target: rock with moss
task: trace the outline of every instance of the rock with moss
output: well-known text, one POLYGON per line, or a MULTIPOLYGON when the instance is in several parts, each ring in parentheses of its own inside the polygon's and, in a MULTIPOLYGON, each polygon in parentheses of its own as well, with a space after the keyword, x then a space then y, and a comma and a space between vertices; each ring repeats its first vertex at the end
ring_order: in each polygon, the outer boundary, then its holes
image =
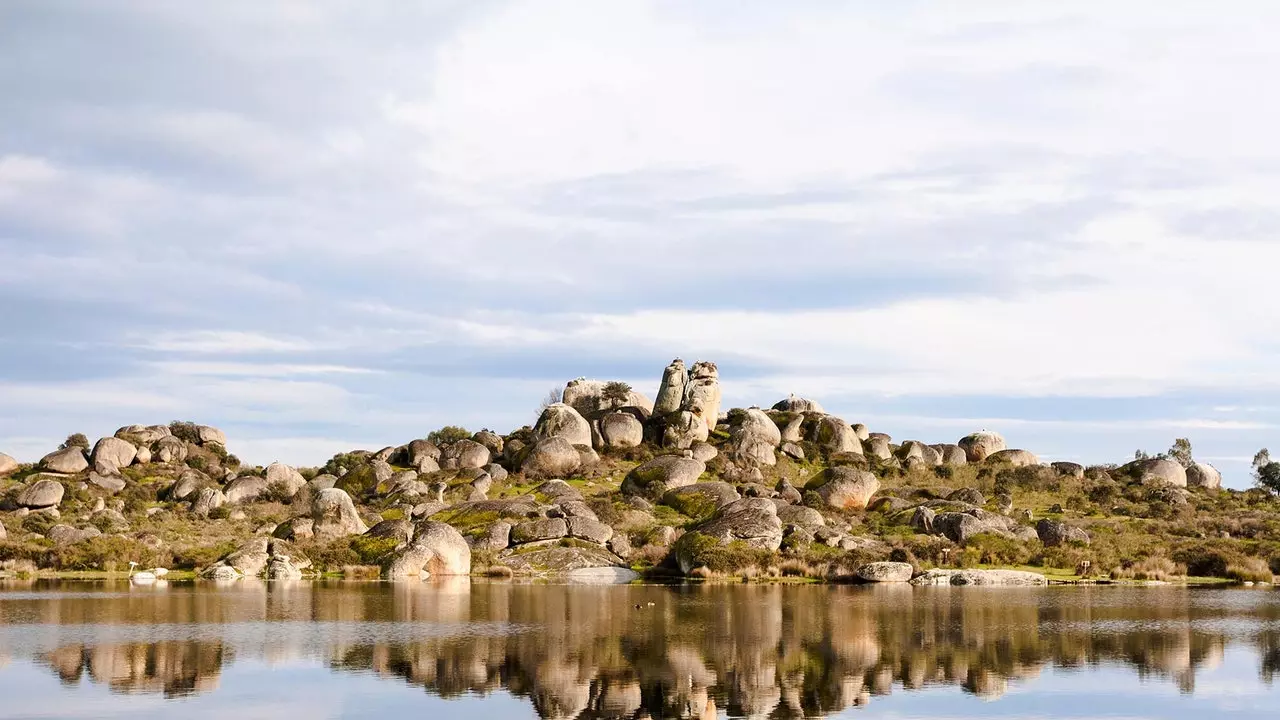
POLYGON ((709 431, 704 420, 691 411, 680 410, 653 421, 656 427, 660 427, 660 444, 664 447, 680 449, 688 449, 699 443, 704 443, 709 437, 709 431))
POLYGON ((402 518, 384 520, 372 526, 364 533, 365 537, 395 540, 399 543, 409 543, 413 538, 415 525, 409 520, 402 518))
POLYGON ((569 532, 568 524, 564 518, 543 518, 539 519, 533 519, 518 523, 511 530, 511 544, 516 545, 558 539, 568 536, 569 532))
POLYGON ((567 524, 569 537, 578 539, 602 545, 606 545, 612 538, 614 534, 613 528, 595 519, 584 517, 568 517, 567 524))
POLYGON ((116 474, 100 474, 94 470, 90 470, 87 480, 88 484, 106 491, 111 494, 115 494, 124 490, 127 484, 124 478, 116 474))
POLYGON ((1040 541, 1047 547, 1056 547, 1067 544, 1089 545, 1090 538, 1087 532, 1082 529, 1061 522, 1048 519, 1042 519, 1036 525, 1036 533, 1040 541))
POLYGON ((657 500, 670 490, 694 484, 706 470, 705 464, 692 458, 671 455, 657 457, 631 470, 624 479, 620 489, 623 494, 643 497, 650 500, 657 500))
POLYGON ((89 468, 89 463, 82 448, 75 446, 71 446, 45 455, 39 462, 39 467, 44 470, 55 473, 68 474, 73 474, 85 471, 89 468))
POLYGON ((405 547, 394 552, 383 567, 383 574, 392 579, 433 576, 468 575, 471 571, 471 550, 462 534, 445 523, 428 521, 417 524, 414 540, 405 547))
POLYGON ((673 553, 682 571, 686 574, 699 565, 708 563, 704 554, 717 552, 706 546, 708 542, 716 546, 725 547, 740 544, 748 548, 773 553, 781 547, 783 536, 783 525, 777 514, 776 506, 770 500, 762 498, 744 498, 719 509, 712 517, 693 526, 673 547, 673 553))
MULTIPOLYGON (((570 540, 563 544, 551 545, 529 549, 517 548, 501 553, 498 558, 499 563, 509 568, 518 576, 570 579, 576 575, 586 577, 587 572, 611 569, 624 570, 626 565, 623 560, 606 549, 595 544, 580 543, 570 540)), ((635 576, 627 575, 628 579, 635 576)))
POLYGON ((709 517, 720 508, 740 499, 740 495, 732 484, 717 481, 698 482, 669 490, 661 496, 659 503, 672 508, 691 518, 698 519, 709 517))
POLYGON ((817 445, 830 454, 863 454, 863 449, 855 431, 849 423, 841 418, 831 415, 826 415, 821 418, 816 426, 813 438, 817 445))
POLYGON ((843 510, 859 510, 865 508, 873 495, 881 485, 875 475, 865 470, 847 466, 830 467, 818 474, 806 485, 806 489, 815 491, 828 507, 843 510))

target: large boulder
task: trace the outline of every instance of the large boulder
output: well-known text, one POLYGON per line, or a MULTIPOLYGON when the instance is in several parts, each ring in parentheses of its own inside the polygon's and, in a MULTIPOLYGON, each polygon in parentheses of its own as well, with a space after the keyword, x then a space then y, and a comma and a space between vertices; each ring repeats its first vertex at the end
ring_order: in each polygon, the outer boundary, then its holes
POLYGON ((912 460, 917 461, 928 467, 933 467, 941 464, 941 456, 935 449, 921 442, 913 440, 903 441, 895 455, 904 463, 912 460))
POLYGON ((241 545, 235 550, 218 561, 217 565, 233 568, 243 575, 249 577, 256 577, 264 572, 271 557, 270 550, 271 538, 260 536, 251 539, 241 545))
POLYGON ((772 409, 778 411, 796 413, 804 413, 825 414, 823 407, 816 401, 809 399, 797 397, 793 393, 791 396, 774 404, 772 409))
POLYGON ((226 447, 227 443, 227 438, 224 432, 217 428, 201 425, 196 428, 198 435, 200 444, 205 445, 213 443, 226 447))
POLYGON ((276 462, 266 468, 265 477, 268 487, 272 492, 280 497, 293 498, 306 483, 305 478, 295 469, 291 466, 276 462))
POLYGON ((1025 450, 1017 449, 1006 449, 987 454, 986 461, 993 463, 1005 463, 1015 467, 1035 466, 1040 464, 1040 459, 1035 454, 1025 450))
POLYGON ((855 572, 858 578, 867 582, 880 583, 897 583, 910 581, 914 571, 913 566, 907 563, 897 562, 874 562, 862 566, 855 572))
POLYGON ((647 414, 652 413, 654 405, 647 397, 633 389, 629 391, 626 398, 605 398, 605 389, 609 382, 579 378, 568 382, 562 394, 562 402, 572 407, 581 415, 588 416, 601 411, 625 407, 641 408, 647 414))
POLYGON ((368 529, 357 511, 351 498, 345 491, 335 488, 318 490, 311 504, 311 518, 314 522, 313 531, 318 539, 332 539, 352 535, 364 534, 368 529))
POLYGON ((187 445, 180 439, 172 435, 168 435, 161 438, 154 443, 153 450, 153 461, 168 464, 184 463, 189 453, 187 445))
POLYGON ((1050 467, 1060 475, 1066 477, 1072 477, 1078 479, 1083 479, 1085 475, 1085 470, 1084 466, 1077 463, 1064 461, 1051 462, 1050 467))
POLYGON ((409 520, 401 518, 384 520, 370 527, 368 531, 364 534, 366 537, 396 540, 398 544, 407 544, 414 538, 415 525, 409 520))
POLYGON ((15 472, 20 467, 20 463, 14 458, 4 453, 0 453, 0 477, 5 477, 15 472))
POLYGON ((660 504, 673 508, 685 515, 695 519, 708 517, 720 508, 740 499, 738 491, 728 483, 717 481, 710 482, 698 482, 669 490, 661 496, 660 504))
POLYGON ((390 578, 460 575, 469 575, 471 570, 471 550, 461 533, 449 525, 438 522, 426 521, 417 525, 413 542, 402 549, 395 552, 384 567, 384 574, 390 578))
POLYGON ((614 532, 610 526, 590 517, 569 517, 567 521, 568 531, 570 537, 592 542, 603 546, 612 539, 614 532))
POLYGON ((892 456, 890 441, 890 437, 877 433, 869 436, 862 444, 865 455, 884 461, 889 460, 892 456))
POLYGON ((103 437, 94 446, 91 457, 91 462, 95 471, 105 475, 112 475, 118 473, 120 469, 125 468, 133 463, 137 455, 137 448, 132 444, 117 437, 103 437))
POLYGON ((110 493, 114 494, 124 490, 127 484, 122 476, 114 474, 101 474, 91 470, 87 480, 89 484, 105 490, 110 493))
POLYGON ((599 426, 603 447, 614 448, 625 448, 636 447, 643 443, 644 433, 643 424, 631 413, 615 412, 606 415, 600 419, 599 426))
MULTIPOLYGON (((471 439, 462 439, 447 445, 442 451, 440 466, 445 469, 476 469, 483 468, 492 461, 492 451, 487 447, 471 439)), ((588 426, 588 443, 590 441, 588 426)))
POLYGON ((140 445, 149 446, 165 437, 170 437, 172 433, 168 426, 162 425, 147 426, 139 425, 133 425, 120 428, 114 433, 115 437, 140 445))
POLYGON ((719 419, 722 393, 718 378, 718 369, 714 363, 708 361, 696 362, 689 372, 689 377, 685 395, 684 409, 698 416, 706 425, 709 431, 713 431, 719 419))
POLYGON ((534 432, 539 439, 546 439, 554 437, 562 437, 574 445, 592 445, 592 436, 590 423, 576 410, 570 405, 563 403, 555 403, 545 408, 534 427, 534 432))
POLYGON ((826 415, 821 418, 817 426, 815 439, 818 445, 831 454, 846 453, 863 454, 862 444, 852 426, 841 418, 831 415, 826 415))
POLYGON ((826 505, 835 509, 850 510, 864 509, 881 484, 875 475, 867 471, 847 466, 839 466, 826 469, 807 483, 806 488, 817 492, 826 505))
POLYGON ((1047 579, 1043 574, 1025 571, 1005 570, 969 570, 933 569, 925 572, 911 580, 911 585, 924 586, 950 585, 995 586, 1047 586, 1047 579))
POLYGON ((65 493, 65 489, 61 482, 50 479, 41 479, 29 484, 20 491, 15 499, 17 505, 31 509, 40 509, 56 507, 60 504, 65 493))
POLYGON ((1003 450, 1007 447, 1004 438, 997 433, 984 430, 970 434, 959 440, 957 444, 965 451, 969 462, 981 462, 992 454, 1003 450))
POLYGON ((516 575, 525 576, 562 578, 573 581, 601 578, 610 579, 614 582, 628 582, 638 577, 626 568, 623 560, 602 547, 588 546, 563 547, 553 545, 534 549, 524 548, 510 550, 500 555, 497 562, 510 568, 516 575))
POLYGON ((225 499, 228 504, 237 504, 253 502, 264 496, 268 489, 268 483, 266 477, 246 475, 231 480, 224 488, 225 499))
POLYGON ((684 449, 690 448, 697 444, 705 443, 709 436, 709 431, 705 423, 699 416, 689 411, 677 411, 663 417, 661 424, 662 431, 660 442, 665 447, 684 449))
POLYGON ((581 466, 582 460, 581 455, 567 437, 555 436, 540 441, 529 450, 521 465, 521 471, 528 477, 532 479, 563 477, 570 475, 581 466))
POLYGON ((665 369, 660 385, 658 394, 653 407, 654 415, 667 415, 678 411, 682 408, 685 396, 685 390, 688 379, 686 369, 683 361, 677 358, 665 369))
POLYGON ((729 442, 731 459, 753 466, 772 466, 776 464, 775 450, 781 442, 781 432, 772 419, 762 411, 755 407, 741 412, 736 417, 736 422, 731 429, 729 442))
POLYGON ((792 525, 811 530, 826 526, 826 522, 821 513, 814 509, 803 505, 785 505, 777 508, 777 514, 781 522, 785 525, 792 525))
POLYGON ((52 452, 41 459, 39 465, 42 469, 52 472, 68 474, 79 473, 89 468, 89 463, 82 449, 74 446, 52 452))
POLYGON ((962 447, 952 444, 936 444, 930 446, 939 456, 939 464, 947 466, 962 466, 967 464, 967 454, 962 447))
POLYGON ((511 530, 511 544, 522 544, 564 538, 570 533, 566 520, 561 518, 541 518, 518 523, 511 530))
POLYGON ((697 538, 708 538, 722 545, 734 542, 743 542, 752 547, 776 552, 781 545, 783 530, 776 506, 771 500, 763 498, 743 498, 720 509, 709 519, 692 527, 674 548, 674 555, 682 571, 687 574, 695 567, 699 560, 696 554, 698 543, 697 538))
POLYGON ((958 544, 963 544, 975 535, 992 532, 994 528, 973 515, 960 512, 947 512, 939 514, 933 519, 932 524, 935 532, 958 544))
POLYGON ((1090 544, 1090 538, 1087 532, 1080 528, 1074 527, 1065 523, 1043 518, 1037 524, 1035 530, 1040 541, 1047 547, 1057 547, 1068 543, 1086 545, 1090 544))
POLYGON ((191 507, 192 514, 201 517, 208 517, 212 511, 226 504, 226 497, 222 490, 217 488, 207 487, 199 490, 196 494, 191 507))
POLYGON ((669 490, 694 484, 706 470, 706 464, 692 458, 670 455, 657 457, 635 468, 625 477, 621 487, 621 492, 628 495, 635 495, 652 500, 656 500, 669 490))
POLYGON ((1196 462, 1186 468, 1187 486, 1210 489, 1220 489, 1222 481, 1221 474, 1217 469, 1208 464, 1196 462))
POLYGON ((1160 458, 1153 458, 1148 460, 1136 461, 1125 468, 1131 469, 1136 465, 1137 474, 1142 481, 1148 481, 1154 479, 1162 480, 1177 487, 1185 487, 1189 484, 1186 470, 1181 464, 1173 460, 1160 458))

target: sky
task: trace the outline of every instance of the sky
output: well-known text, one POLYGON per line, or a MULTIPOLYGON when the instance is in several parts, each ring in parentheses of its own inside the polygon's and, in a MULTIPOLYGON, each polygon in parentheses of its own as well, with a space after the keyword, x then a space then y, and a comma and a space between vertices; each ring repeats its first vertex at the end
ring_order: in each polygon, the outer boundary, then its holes
POLYGON ((253 463, 319 464, 337 451, 402 443, 448 423, 504 431, 532 422, 547 391, 579 376, 625 380, 652 397, 670 359, 717 361, 727 406, 768 406, 791 393, 819 400, 829 411, 902 439, 948 442, 985 427, 1050 461, 1119 462, 1184 437, 1237 488, 1250 485, 1248 461, 1259 447, 1280 445, 1280 295, 1273 290, 1280 253, 1280 95, 1270 91, 1280 59, 1278 2, 1178 2, 644 2, 617 1, 221 2, 10 0, 0 6, 0 452, 35 461, 72 431, 104 436, 122 425, 188 419, 224 428, 232 452, 253 463))

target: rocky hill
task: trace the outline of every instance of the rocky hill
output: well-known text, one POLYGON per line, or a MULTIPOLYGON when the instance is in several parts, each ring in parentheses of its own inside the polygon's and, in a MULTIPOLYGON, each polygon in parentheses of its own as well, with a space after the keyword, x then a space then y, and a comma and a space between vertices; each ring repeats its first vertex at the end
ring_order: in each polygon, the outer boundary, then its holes
POLYGON ((122 570, 128 562, 193 570, 217 579, 253 575, 290 579, 317 572, 379 573, 390 578, 477 573, 626 579, 635 571, 699 577, 792 575, 817 578, 928 583, 1043 582, 1043 575, 974 572, 977 567, 1031 567, 1062 576, 1166 581, 1188 575, 1269 583, 1280 559, 1280 503, 1264 490, 1223 490, 1219 472, 1182 452, 1115 465, 1043 464, 1031 450, 1010 448, 996 432, 980 431, 944 444, 893 438, 825 412, 815 400, 791 397, 770 406, 721 410, 721 385, 716 364, 675 361, 664 370, 655 401, 620 382, 572 380, 533 425, 507 434, 447 427, 397 446, 339 454, 321 468, 246 467, 229 451, 225 432, 193 423, 127 426, 95 443, 76 435, 33 466, 0 454, 0 570, 122 570))

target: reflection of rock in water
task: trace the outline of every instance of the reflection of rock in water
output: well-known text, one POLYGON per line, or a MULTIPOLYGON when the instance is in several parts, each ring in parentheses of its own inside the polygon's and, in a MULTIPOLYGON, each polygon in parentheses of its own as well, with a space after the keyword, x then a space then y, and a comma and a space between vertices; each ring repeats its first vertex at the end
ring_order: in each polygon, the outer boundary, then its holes
POLYGON ((71 685, 79 683, 86 672, 94 683, 107 685, 113 692, 162 694, 166 697, 179 697, 216 689, 224 658, 220 643, 185 642, 138 643, 118 645, 100 645, 89 648, 77 645, 60 647, 42 656, 38 659, 53 668, 63 683, 71 685))
MULTIPOLYGON (((208 594, 178 594, 164 600, 131 596, 125 602, 68 600, 34 606, 39 621, 53 626, 97 623, 112 630, 169 622, 237 623, 236 642, 115 642, 62 645, 38 658, 65 683, 81 683, 85 676, 118 692, 145 692, 179 696, 216 687, 221 667, 235 652, 276 662, 305 657, 325 657, 335 670, 368 671, 413 683, 445 698, 505 690, 527 700, 541 717, 598 720, 629 718, 714 718, 719 710, 737 716, 766 718, 819 717, 866 704, 897 689, 913 690, 947 684, 991 701, 1002 697, 1012 685, 1037 677, 1046 666, 1075 667, 1119 662, 1193 692, 1197 672, 1222 662, 1225 637, 1195 630, 1188 593, 1175 591, 1125 599, 1122 590, 1109 590, 1105 600, 1093 603, 1095 588, 1066 591, 775 586, 570 587, 446 580, 408 583, 246 583, 208 594), (399 623, 422 631, 371 642, 367 624, 399 623), (319 636, 309 622, 326 623, 319 636)), ((1280 636, 1263 632, 1254 640, 1262 655, 1262 677, 1269 680, 1280 665, 1280 636)))

